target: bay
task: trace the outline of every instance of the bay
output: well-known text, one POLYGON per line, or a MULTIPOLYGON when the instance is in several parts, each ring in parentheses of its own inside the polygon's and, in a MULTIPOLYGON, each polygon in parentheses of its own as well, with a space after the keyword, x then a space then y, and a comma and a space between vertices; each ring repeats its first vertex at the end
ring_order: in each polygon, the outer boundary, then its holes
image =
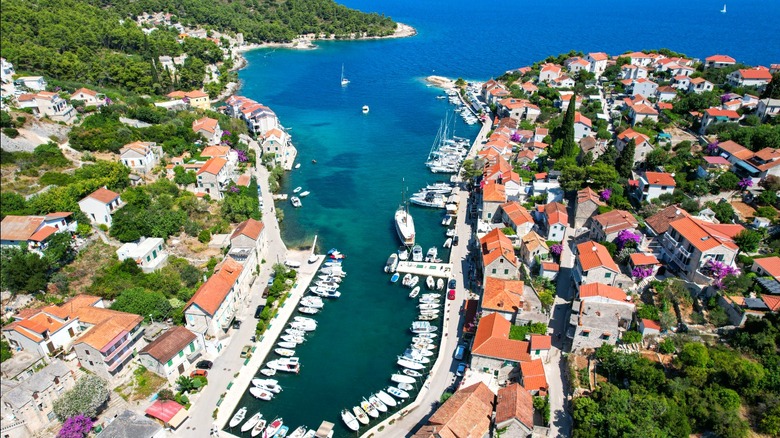
MULTIPOLYGON (((344 5, 366 11, 378 11, 415 27, 419 33, 414 38, 344 42, 318 42, 316 50, 265 49, 247 53, 248 66, 240 72, 242 94, 270 106, 293 137, 302 167, 285 175, 282 191, 289 193, 298 185, 311 192, 298 210, 285 203, 277 204, 284 212, 283 237, 288 246, 308 245, 316 234, 322 251, 334 246, 348 255, 344 267, 349 274, 341 286, 342 298, 329 302, 316 318, 320 326, 297 351, 303 365, 300 375, 276 375, 285 390, 270 402, 261 402, 246 394, 238 406, 248 406, 251 413, 259 409, 268 420, 281 415, 292 430, 300 424, 316 428, 323 419, 336 424, 336 437, 351 435, 340 421, 339 412, 389 384, 389 375, 398 370, 394 362, 410 341, 408 328, 416 313, 413 301, 407 298, 408 289, 389 284, 382 268, 387 257, 399 244, 391 221, 403 187, 410 191, 443 178, 429 173, 423 164, 445 113, 451 109, 446 100, 434 99, 441 92, 425 85, 423 78, 432 74, 483 80, 558 53, 576 50, 611 53, 665 47, 702 59, 714 53, 726 53, 747 64, 780 63, 780 41, 773 16, 780 16, 780 3, 745 0, 728 3, 728 14, 719 13, 722 3, 713 0, 634 2, 561 0, 552 7, 547 3, 498 0, 486 3, 473 1, 347 0, 344 5), (342 64, 351 83, 345 87, 339 86, 342 64), (371 107, 368 115, 360 112, 363 105, 371 107)), ((443 257, 444 227, 440 227, 441 210, 411 209, 423 249, 437 244, 443 257)), ((457 122, 455 135, 473 138, 478 128, 457 122)))

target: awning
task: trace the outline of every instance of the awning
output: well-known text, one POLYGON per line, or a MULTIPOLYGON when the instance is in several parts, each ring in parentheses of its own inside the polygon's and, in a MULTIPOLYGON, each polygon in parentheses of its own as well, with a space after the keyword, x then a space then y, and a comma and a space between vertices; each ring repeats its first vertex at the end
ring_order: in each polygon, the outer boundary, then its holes
POLYGON ((168 423, 170 427, 174 429, 178 428, 188 417, 188 411, 185 409, 181 409, 172 417, 168 423))
MULTIPOLYGON (((182 405, 174 401, 170 400, 163 401, 157 400, 149 407, 145 411, 146 414, 154 418, 158 419, 164 423, 171 424, 176 416, 183 411, 186 419, 187 412, 182 405)), ((178 424, 181 424, 182 419, 178 424)))

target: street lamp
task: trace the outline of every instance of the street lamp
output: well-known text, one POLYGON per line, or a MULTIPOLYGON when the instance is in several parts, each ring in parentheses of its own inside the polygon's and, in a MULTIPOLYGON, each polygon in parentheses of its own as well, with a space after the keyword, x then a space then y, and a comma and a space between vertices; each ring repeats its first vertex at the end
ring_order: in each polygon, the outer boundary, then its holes
POLYGON ((153 315, 151 314, 149 314, 149 316, 152 324, 154 322, 153 319, 153 315))

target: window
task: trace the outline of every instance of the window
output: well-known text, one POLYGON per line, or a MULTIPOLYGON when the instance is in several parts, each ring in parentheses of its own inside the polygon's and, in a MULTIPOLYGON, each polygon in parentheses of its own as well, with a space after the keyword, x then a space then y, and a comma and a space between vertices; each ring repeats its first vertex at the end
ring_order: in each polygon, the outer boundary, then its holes
POLYGON ((192 342, 189 344, 190 352, 194 352, 195 351, 194 342, 192 342))
POLYGON ((173 362, 171 358, 169 361, 168 359, 167 366, 172 366, 173 364, 173 362))
POLYGON ((492 273, 494 274, 498 271, 495 269, 496 268, 492 269, 492 273))
POLYGON ((509 274, 509 270, 507 269, 505 269, 504 272, 505 275, 508 275, 509 274))
POLYGON ((183 357, 184 353, 184 351, 182 350, 180 351, 179 351, 178 355, 179 357, 183 357))
POLYGON ((90 366, 94 366, 94 365, 93 361, 89 361, 90 366))
POLYGON ((146 259, 147 262, 151 261, 150 260, 150 256, 147 256, 146 259))
POLYGON ((88 355, 90 355, 90 351, 89 350, 85 350, 85 354, 88 355))
POLYGON ((603 333, 601 337, 602 340, 609 340, 610 338, 610 334, 608 333, 603 333))
POLYGON ((588 330, 584 330, 581 332, 581 336, 584 337, 589 337, 590 333, 590 331, 588 330))
POLYGON ((715 260, 719 261, 723 261, 724 260, 724 256, 723 254, 719 254, 715 256, 715 260))
POLYGON ((611 278, 612 274, 613 273, 605 273, 605 278, 611 278))

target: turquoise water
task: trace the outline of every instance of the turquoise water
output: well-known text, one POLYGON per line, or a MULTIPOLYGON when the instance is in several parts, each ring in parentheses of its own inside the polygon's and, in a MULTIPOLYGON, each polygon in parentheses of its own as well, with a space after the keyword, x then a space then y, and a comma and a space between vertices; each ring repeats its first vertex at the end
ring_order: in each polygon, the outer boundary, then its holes
MULTIPOLYGON (((281 415, 289 426, 317 427, 323 419, 336 423, 336 436, 350 436, 340 419, 339 412, 389 384, 389 375, 398 370, 394 360, 410 342, 408 328, 416 314, 413 301, 407 298, 408 289, 389 284, 382 270, 387 257, 399 244, 391 221, 404 185, 411 191, 442 178, 429 173, 423 164, 440 123, 450 107, 446 100, 434 99, 441 91, 425 86, 423 78, 431 74, 483 79, 569 49, 615 53, 636 49, 666 47, 702 58, 715 53, 726 53, 746 63, 780 63, 780 40, 770 16, 780 16, 780 2, 730 1, 728 14, 720 14, 721 1, 594 2, 558 1, 554 10, 542 3, 498 1, 487 4, 473 1, 347 0, 346 6, 385 13, 420 30, 414 39, 319 43, 317 51, 263 50, 247 53, 248 67, 239 74, 243 82, 241 93, 272 107, 292 135, 302 167, 289 173, 282 186, 287 193, 299 185, 311 192, 298 210, 285 203, 276 205, 284 210, 283 237, 289 246, 308 244, 317 233, 321 250, 336 247, 348 255, 344 268, 349 274, 341 288, 342 298, 328 303, 316 318, 320 326, 297 351, 303 365, 300 375, 276 375, 285 390, 271 402, 258 401, 247 394, 239 405, 261 410, 268 419, 281 415), (351 83, 345 88, 339 85, 342 64, 351 83), (362 105, 370 105, 370 114, 361 114, 362 105)), ((441 257, 445 229, 439 225, 443 211, 412 208, 420 244, 425 248, 438 244, 441 257)), ((455 134, 473 139, 479 129, 458 123, 455 134)))

